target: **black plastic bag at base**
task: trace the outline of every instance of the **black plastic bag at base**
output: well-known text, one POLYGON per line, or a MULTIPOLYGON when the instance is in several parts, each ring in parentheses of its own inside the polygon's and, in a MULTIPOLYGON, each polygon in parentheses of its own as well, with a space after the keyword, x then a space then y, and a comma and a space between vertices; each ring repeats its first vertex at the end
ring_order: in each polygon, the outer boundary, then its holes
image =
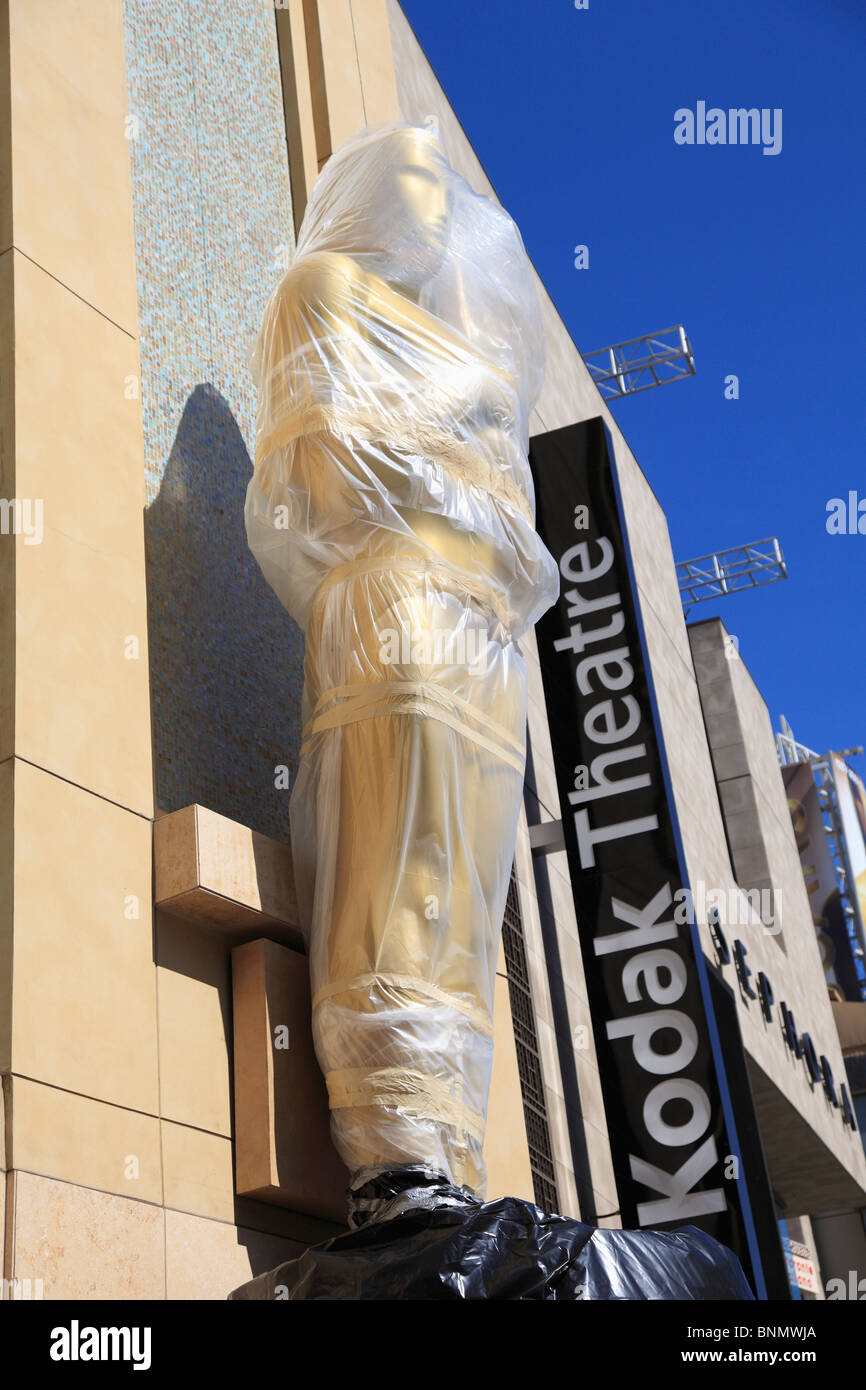
POLYGON ((673 1232, 604 1230, 544 1211, 523 1199, 505 1198, 483 1204, 466 1189, 455 1188, 440 1175, 418 1167, 385 1173, 362 1169, 350 1188, 350 1231, 326 1241, 233 1292, 231 1299, 302 1300, 528 1300, 551 1301, 600 1300, 750 1300, 754 1297, 735 1254, 692 1225, 673 1232))

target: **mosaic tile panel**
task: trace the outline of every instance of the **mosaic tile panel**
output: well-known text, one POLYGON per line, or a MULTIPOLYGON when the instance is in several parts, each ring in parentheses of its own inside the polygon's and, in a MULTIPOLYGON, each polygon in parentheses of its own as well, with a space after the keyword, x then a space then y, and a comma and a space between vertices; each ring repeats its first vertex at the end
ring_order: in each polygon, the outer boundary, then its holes
POLYGON ((274 10, 266 0, 124 0, 138 292, 147 501, 145 521, 156 804, 167 812, 196 801, 268 834, 288 839, 288 789, 276 787, 275 769, 285 764, 293 780, 300 740, 303 637, 266 585, 246 545, 242 507, 253 456, 256 395, 247 360, 265 303, 294 242, 274 10))

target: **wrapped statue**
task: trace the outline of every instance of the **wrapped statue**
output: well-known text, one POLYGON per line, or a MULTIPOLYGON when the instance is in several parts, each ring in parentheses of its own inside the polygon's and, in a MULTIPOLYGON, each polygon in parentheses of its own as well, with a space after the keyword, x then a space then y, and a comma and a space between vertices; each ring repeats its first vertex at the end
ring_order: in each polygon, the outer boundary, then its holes
POLYGON ((309 941, 315 1048, 328 1087, 334 1143, 350 1171, 421 1163, 484 1195, 482 1147, 491 1065, 494 973, 524 780, 526 672, 516 640, 558 597, 558 569, 534 530, 533 491, 527 458, 529 414, 543 379, 543 336, 529 262, 513 220, 451 170, 435 130, 398 124, 363 131, 343 144, 323 169, 312 191, 292 263, 267 304, 256 356, 259 396, 255 468, 245 509, 249 544, 270 584, 306 634, 303 745, 291 803, 291 838, 302 919, 309 941))
POLYGON ((349 1230, 230 1295, 234 1298, 747 1298, 751 1295, 735 1257, 702 1233, 597 1231, 513 1197, 486 1204, 482 1149, 492 1060, 494 976, 524 780, 527 672, 517 642, 559 596, 558 567, 535 531, 533 487, 528 462, 528 421, 543 378, 543 335, 530 264, 512 219, 452 171, 435 129, 393 123, 357 133, 328 160, 314 186, 292 262, 267 304, 253 364, 259 387, 255 466, 245 505, 248 542, 272 588, 306 634, 303 743, 289 811, 295 874, 310 963, 313 1040, 330 1099, 332 1140, 350 1171, 349 1230))

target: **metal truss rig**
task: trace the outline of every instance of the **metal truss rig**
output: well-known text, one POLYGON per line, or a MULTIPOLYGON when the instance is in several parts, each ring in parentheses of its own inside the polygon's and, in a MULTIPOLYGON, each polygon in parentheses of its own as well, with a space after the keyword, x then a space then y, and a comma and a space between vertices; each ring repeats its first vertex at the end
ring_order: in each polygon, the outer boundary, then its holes
POLYGON ((780 715, 780 731, 775 735, 775 740, 778 759, 781 766, 785 766, 802 762, 810 762, 821 761, 823 756, 801 744, 796 740, 792 728, 784 715, 780 715))
POLYGON ((581 355, 604 399, 611 399, 633 394, 695 374, 695 364, 693 351, 682 324, 651 335, 646 335, 581 355))
POLYGON ((771 538, 678 563, 676 567, 681 599, 684 607, 703 601, 777 581, 787 577, 787 569, 778 539, 771 538))

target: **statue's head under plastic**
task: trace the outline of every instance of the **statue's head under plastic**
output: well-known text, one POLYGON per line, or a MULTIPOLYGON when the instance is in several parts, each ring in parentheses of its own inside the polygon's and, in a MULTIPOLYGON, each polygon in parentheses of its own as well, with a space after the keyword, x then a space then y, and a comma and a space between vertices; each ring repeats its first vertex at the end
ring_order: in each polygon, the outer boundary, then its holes
POLYGON ((528 411, 537 397, 543 376, 544 340, 531 266, 517 228, 508 214, 489 197, 476 193, 451 166, 437 131, 428 127, 394 123, 362 130, 345 141, 325 164, 312 190, 298 238, 293 265, 311 255, 326 252, 347 256, 417 303, 513 379, 528 411))
POLYGON ((454 199, 453 175, 437 135, 426 127, 384 126, 377 132, 363 131, 345 143, 327 163, 314 187, 299 237, 296 259, 312 252, 330 251, 351 256, 406 292, 416 293, 437 274, 448 250, 454 199))

